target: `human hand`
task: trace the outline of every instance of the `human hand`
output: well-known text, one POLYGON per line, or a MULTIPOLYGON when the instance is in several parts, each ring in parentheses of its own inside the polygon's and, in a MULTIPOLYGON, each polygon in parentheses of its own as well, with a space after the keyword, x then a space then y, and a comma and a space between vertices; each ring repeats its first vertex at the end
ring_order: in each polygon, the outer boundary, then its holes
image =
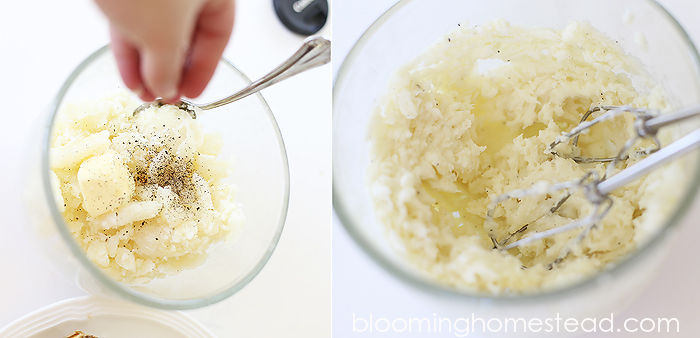
POLYGON ((127 87, 145 101, 152 101, 161 96, 165 102, 174 103, 182 96, 193 98, 200 95, 210 80, 231 34, 234 17, 234 0, 94 0, 110 21, 111 47, 115 55, 120 73, 127 87))

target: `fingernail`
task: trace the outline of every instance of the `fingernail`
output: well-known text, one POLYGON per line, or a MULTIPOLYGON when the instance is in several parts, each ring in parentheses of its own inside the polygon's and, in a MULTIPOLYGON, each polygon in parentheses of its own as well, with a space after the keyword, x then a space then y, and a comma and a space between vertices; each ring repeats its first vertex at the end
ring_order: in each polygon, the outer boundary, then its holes
POLYGON ((177 93, 177 89, 173 87, 169 88, 166 88, 166 89, 161 96, 165 101, 171 101, 175 99, 176 99, 177 93))
POLYGON ((141 97, 143 96, 144 92, 144 91, 143 87, 139 87, 137 88, 132 90, 132 91, 136 96, 141 97))

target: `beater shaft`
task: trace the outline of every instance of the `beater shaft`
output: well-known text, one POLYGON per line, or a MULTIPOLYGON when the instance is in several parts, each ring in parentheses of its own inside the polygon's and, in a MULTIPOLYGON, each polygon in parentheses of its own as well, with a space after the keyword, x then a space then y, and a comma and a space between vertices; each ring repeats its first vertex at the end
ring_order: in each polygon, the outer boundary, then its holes
POLYGON ((700 104, 692 106, 688 107, 676 111, 672 113, 661 115, 657 117, 650 119, 645 123, 646 129, 655 134, 660 128, 670 124, 684 120, 695 116, 700 115, 700 104))
POLYGON ((662 148, 660 150, 629 167, 608 178, 597 185, 597 189, 599 193, 605 195, 610 193, 614 190, 627 184, 647 174, 658 167, 686 154, 696 148, 700 145, 700 128, 662 148))

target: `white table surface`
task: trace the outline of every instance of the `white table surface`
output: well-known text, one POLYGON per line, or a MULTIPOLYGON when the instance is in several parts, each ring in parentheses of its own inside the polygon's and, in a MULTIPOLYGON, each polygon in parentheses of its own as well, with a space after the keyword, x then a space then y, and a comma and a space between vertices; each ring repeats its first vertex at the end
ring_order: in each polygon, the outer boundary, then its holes
MULTIPOLYGON (((286 225, 276 250, 266 266, 250 284, 229 299, 203 309, 185 311, 203 324, 219 337, 329 337, 331 328, 331 135, 331 67, 327 65, 283 82, 263 91, 264 96, 275 114, 287 148, 291 181, 291 194, 286 225)), ((36 248, 26 227, 21 221, 17 204, 24 145, 34 119, 45 116, 47 107, 68 75, 84 58, 108 42, 107 21, 90 0, 35 0, 31 1, 3 1, 0 29, 0 98, 5 104, 0 131, 0 212, 2 216, 0 245, 0 328, 30 312, 63 299, 84 295, 83 291, 55 275, 36 248)), ((233 35, 224 55, 252 78, 258 78, 279 64, 301 46, 303 38, 286 30, 275 16, 272 0, 237 0, 236 22, 233 35)), ((331 37, 330 21, 319 34, 331 37)))
MULTIPOLYGON (((334 213, 333 222, 333 337, 421 337, 429 335, 412 334, 353 332, 353 313, 358 318, 368 319, 370 312, 376 318, 433 318, 433 314, 449 317, 446 309, 455 307, 455 303, 405 284, 381 268, 363 252, 350 237, 334 213)), ((679 318, 681 332, 666 335, 622 332, 610 335, 616 337, 700 337, 700 292, 697 287, 700 283, 700 263, 696 260, 698 239, 700 235, 700 199, 686 217, 675 246, 670 254, 664 267, 642 295, 626 310, 616 316, 615 322, 622 321, 626 318, 679 318)), ((377 18, 394 4, 397 0, 335 0, 334 5, 334 51, 333 70, 335 75, 343 60, 359 37, 377 18)), ((696 46, 700 46, 700 23, 697 19, 700 9, 700 3, 693 0, 658 0, 679 21, 694 41, 696 46)), ((455 337, 455 334, 442 334, 433 335, 437 337, 455 337)), ((580 337, 598 337, 594 334, 585 334, 580 337)), ((467 337, 478 337, 477 333, 471 333, 467 337)), ((364 324, 358 324, 358 330, 362 330, 364 324)))

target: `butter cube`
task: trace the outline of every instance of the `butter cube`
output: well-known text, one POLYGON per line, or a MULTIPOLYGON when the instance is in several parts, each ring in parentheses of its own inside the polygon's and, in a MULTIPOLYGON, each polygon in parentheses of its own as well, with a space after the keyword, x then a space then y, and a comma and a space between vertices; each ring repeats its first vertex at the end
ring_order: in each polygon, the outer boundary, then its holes
POLYGON ((95 217, 110 211, 114 210, 131 199, 135 189, 135 184, 130 175, 128 168, 115 151, 110 151, 88 159, 81 164, 77 176, 83 199, 82 205, 91 217, 95 217))

